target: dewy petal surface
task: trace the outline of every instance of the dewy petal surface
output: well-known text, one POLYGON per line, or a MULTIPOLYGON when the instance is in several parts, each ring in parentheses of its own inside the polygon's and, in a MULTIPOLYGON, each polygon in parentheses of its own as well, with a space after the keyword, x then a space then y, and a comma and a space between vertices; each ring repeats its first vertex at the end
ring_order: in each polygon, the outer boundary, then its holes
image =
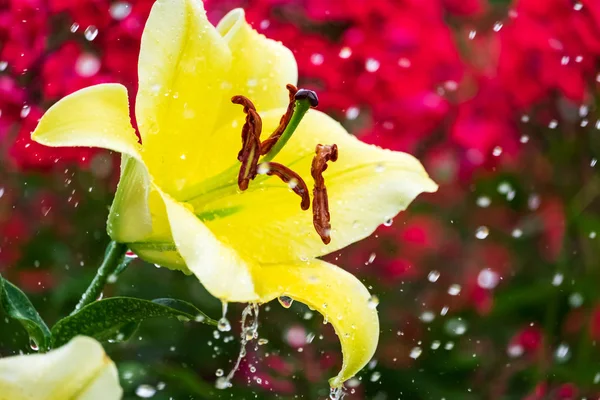
MULTIPOLYGON (((196 198, 192 203, 196 212, 216 236, 233 247, 247 259, 253 259, 260 263, 279 263, 314 258, 330 253, 368 236, 381 224, 405 209, 416 196, 423 192, 434 192, 437 188, 417 159, 408 154, 386 150, 363 143, 351 135, 337 122, 321 112, 310 110, 291 139, 274 161, 287 166, 302 176, 309 187, 314 183, 310 174, 311 164, 317 144, 337 144, 339 151, 338 162, 330 162, 324 175, 328 193, 332 228, 330 245, 324 245, 314 229, 311 212, 300 210, 298 199, 287 186, 275 178, 258 177, 244 193, 237 193, 234 187, 196 198)), ((277 125, 283 109, 262 114, 264 126, 268 129, 277 125)), ((234 136, 237 130, 229 127, 218 133, 224 138, 234 136)), ((228 147, 224 146, 222 157, 227 157, 228 147)))
POLYGON ((217 239, 214 235, 186 205, 178 202, 166 193, 162 193, 163 198, 171 228, 173 240, 177 249, 185 261, 188 269, 194 274, 212 295, 225 301, 246 302, 255 301, 259 298, 255 292, 251 274, 252 266, 240 257, 237 252, 225 243, 217 239))
POLYGON ((298 73, 297 66, 293 53, 279 42, 267 38, 255 30, 246 22, 244 10, 239 8, 231 11, 218 23, 216 29, 222 35, 232 54, 231 72, 226 83, 228 89, 225 103, 221 111, 218 125, 229 124, 239 116, 239 106, 232 105, 229 100, 232 96, 242 95, 251 99, 258 110, 269 110, 277 108, 286 107, 288 103, 288 92, 285 84, 297 85, 298 73))
POLYGON ((44 145, 54 147, 70 147, 75 146, 104 148, 127 154, 137 159, 141 158, 139 151, 140 147, 136 134, 130 123, 128 100, 126 88, 119 84, 101 84, 80 90, 63 98, 46 111, 32 135, 33 140, 44 145))
POLYGON ((118 379, 117 369, 112 361, 108 358, 100 344, 95 340, 88 337, 78 336, 62 347, 44 354, 37 354, 8 357, 0 359, 0 400, 62 400, 66 399, 81 400, 117 400, 121 398, 122 392, 118 379))
POLYGON ((254 271, 254 279, 262 303, 283 295, 304 303, 320 312, 333 326, 340 341, 343 354, 343 365, 338 375, 330 380, 331 387, 338 387, 364 367, 372 357, 377 346, 379 334, 379 319, 374 306, 370 301, 370 294, 361 282, 351 274, 336 266, 320 260, 314 260, 307 262, 302 262, 272 266, 262 266, 254 271))
POLYGON ((201 0, 158 0, 153 7, 143 33, 138 66, 139 78, 139 89, 136 101, 136 116, 143 144, 144 159, 156 181, 165 191, 174 195, 185 185, 188 179, 197 179, 192 176, 202 162, 201 149, 205 148, 206 138, 213 129, 227 89, 226 83, 232 58, 226 42, 207 19, 201 0))

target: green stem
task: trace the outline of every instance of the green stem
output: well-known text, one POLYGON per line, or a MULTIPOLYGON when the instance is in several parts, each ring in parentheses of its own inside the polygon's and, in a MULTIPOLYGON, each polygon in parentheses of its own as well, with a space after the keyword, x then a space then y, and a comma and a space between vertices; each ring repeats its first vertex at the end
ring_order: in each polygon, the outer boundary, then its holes
POLYGON ((111 241, 107 248, 104 259, 94 278, 82 296, 71 315, 75 314, 77 312, 83 307, 95 301, 100 296, 109 277, 118 267, 120 265, 127 250, 127 246, 124 244, 111 241))
POLYGON ((279 139, 269 152, 258 163, 268 162, 272 160, 283 148, 287 143, 292 136, 295 131, 308 110, 310 109, 310 103, 306 98, 301 100, 297 100, 292 118, 279 139))

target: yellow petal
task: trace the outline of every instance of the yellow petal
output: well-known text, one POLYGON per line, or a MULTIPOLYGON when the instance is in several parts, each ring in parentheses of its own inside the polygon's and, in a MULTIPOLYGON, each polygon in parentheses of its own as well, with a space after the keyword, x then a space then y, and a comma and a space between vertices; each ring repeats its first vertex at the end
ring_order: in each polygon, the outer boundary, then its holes
POLYGON ((70 147, 75 146, 104 148, 127 154, 133 157, 140 159, 138 139, 130 122, 127 92, 124 86, 117 84, 101 84, 80 90, 63 98, 47 110, 32 135, 32 139, 37 142, 52 147, 70 147))
POLYGON ((9 357, 0 359, 0 400, 62 400, 66 399, 83 400, 117 400, 121 398, 122 394, 115 365, 106 355, 101 345, 95 340, 88 337, 78 336, 62 347, 44 354, 38 354, 9 357))
POLYGON ((243 302, 256 301, 258 297, 255 292, 250 272, 251 265, 241 259, 237 252, 226 244, 218 240, 210 230, 183 204, 178 202, 167 194, 162 193, 163 198, 171 228, 173 240, 177 249, 189 268, 212 295, 225 301, 243 302))
MULTIPOLYGON (((321 112, 311 110, 301 123, 295 134, 274 161, 286 165, 302 176, 310 189, 314 185, 310 172, 316 144, 337 144, 339 151, 338 162, 330 162, 327 170, 323 174, 328 191, 332 230, 330 245, 325 245, 314 230, 311 211, 302 211, 299 206, 300 200, 289 188, 276 177, 258 177, 244 193, 237 193, 235 186, 192 200, 196 212, 219 239, 229 244, 247 259, 253 259, 260 263, 278 263, 318 257, 333 252, 370 235, 379 225, 392 218, 407 207, 419 193, 436 191, 437 186, 429 177, 418 160, 408 154, 386 150, 365 144, 346 132, 340 124, 321 112)), ((263 114, 263 125, 271 128, 277 125, 283 109, 263 114)), ((235 136, 235 129, 231 128, 221 130, 222 137, 235 136)), ((219 157, 235 157, 234 151, 230 155, 225 145, 219 157)))
POLYGON ((297 84, 298 75, 297 66, 293 53, 279 42, 267 38, 253 29, 246 21, 243 9, 239 8, 229 12, 217 25, 218 32, 222 35, 230 49, 233 57, 230 75, 227 84, 229 88, 226 97, 226 101, 220 115, 219 124, 230 123, 238 116, 240 111, 239 107, 228 102, 233 95, 242 95, 251 99, 258 110, 265 111, 277 108, 286 107, 288 103, 288 92, 285 84, 297 84))
POLYGON ((280 296, 287 296, 306 304, 323 314, 326 320, 332 324, 340 340, 343 354, 343 365, 338 375, 330 380, 331 387, 339 387, 364 367, 372 357, 377 346, 379 335, 379 321, 375 306, 368 291, 360 281, 351 274, 336 266, 319 260, 273 266, 262 266, 254 271, 254 279, 262 303, 280 296))
POLYGON ((136 116, 143 144, 144 158, 152 174, 163 189, 170 193, 175 193, 185 184, 186 180, 202 161, 198 155, 206 147, 205 138, 212 131, 226 91, 225 82, 230 68, 231 56, 229 49, 222 37, 207 19, 201 0, 159 0, 154 4, 143 33, 138 65, 139 79, 139 89, 136 101, 136 116))

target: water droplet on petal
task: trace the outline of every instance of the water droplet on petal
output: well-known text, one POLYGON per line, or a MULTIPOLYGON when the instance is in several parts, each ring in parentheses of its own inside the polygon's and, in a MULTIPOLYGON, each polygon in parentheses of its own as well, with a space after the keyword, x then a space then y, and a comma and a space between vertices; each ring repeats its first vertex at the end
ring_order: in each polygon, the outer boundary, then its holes
POLYGON ((282 296, 278 297, 278 299, 279 303, 285 308, 290 308, 293 303, 293 299, 291 297, 287 296, 282 296))
POLYGON ((379 304, 379 298, 375 295, 371 295, 371 296, 368 300, 368 307, 372 309, 376 309, 379 304))
POLYGON ((92 25, 91 25, 87 27, 84 32, 84 36, 88 41, 92 41, 96 38, 98 34, 98 30, 96 26, 92 25))
POLYGON ((39 350, 39 346, 35 339, 34 338, 30 338, 29 343, 30 348, 34 351, 38 351, 39 350))
POLYGON ((393 219, 391 218, 386 219, 383 223, 383 225, 387 227, 392 226, 393 222, 393 219))

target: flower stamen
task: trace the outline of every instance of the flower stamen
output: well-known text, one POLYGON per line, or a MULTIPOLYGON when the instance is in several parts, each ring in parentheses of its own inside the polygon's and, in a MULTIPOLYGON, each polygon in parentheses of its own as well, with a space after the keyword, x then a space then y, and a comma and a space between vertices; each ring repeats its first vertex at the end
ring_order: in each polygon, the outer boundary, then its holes
POLYGON ((325 145, 317 144, 315 152, 316 154, 313 159, 311 170, 311 174, 315 182, 313 193, 313 201, 312 205, 313 213, 313 224, 317 232, 321 238, 324 244, 329 244, 331 240, 330 233, 331 229, 327 190, 325 186, 325 181, 322 174, 328 167, 327 162, 335 162, 338 157, 338 150, 336 144, 330 145, 325 145))
POLYGON ((261 163, 258 168, 258 173, 262 173, 270 176, 274 175, 279 177, 284 183, 287 183, 292 190, 301 197, 301 210, 308 210, 310 206, 310 199, 307 186, 303 179, 295 172, 287 167, 281 164, 273 162, 269 162, 267 163, 261 163))
POLYGON ((286 87, 289 92, 289 103, 286 111, 281 118, 278 126, 274 132, 266 139, 261 143, 261 155, 264 155, 268 153, 280 138, 283 133, 289 124, 295 109, 296 103, 295 95, 299 91, 294 85, 290 84, 286 85, 286 87))
POLYGON ((238 177, 238 188, 243 191, 247 189, 250 181, 256 177, 261 144, 260 139, 262 128, 262 121, 252 101, 244 96, 238 95, 231 99, 232 103, 243 105, 245 114, 247 114, 245 123, 242 130, 242 148, 238 154, 237 158, 242 164, 238 177))

